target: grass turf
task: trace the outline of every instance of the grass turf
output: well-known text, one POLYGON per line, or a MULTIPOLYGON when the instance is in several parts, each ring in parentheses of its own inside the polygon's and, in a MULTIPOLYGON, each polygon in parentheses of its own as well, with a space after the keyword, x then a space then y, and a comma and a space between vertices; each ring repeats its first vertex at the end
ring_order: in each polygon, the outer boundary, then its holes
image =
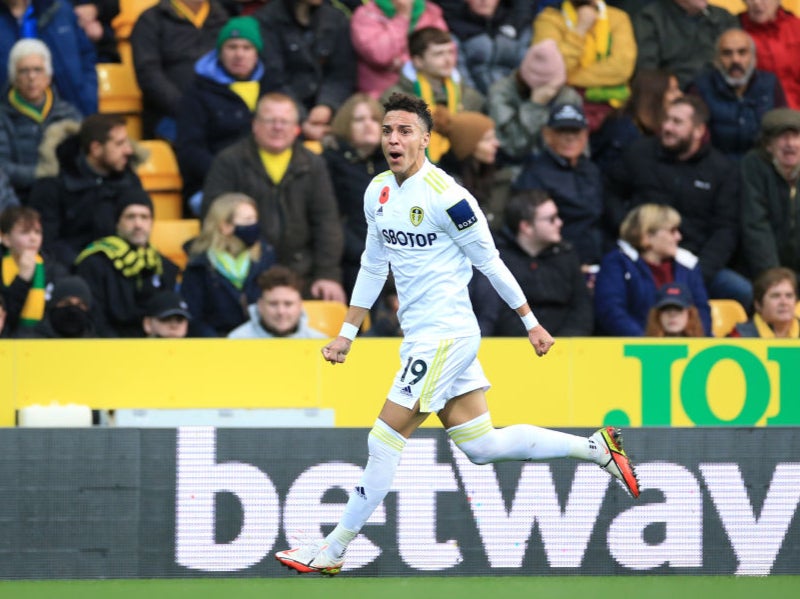
POLYGON ((474 577, 349 578, 342 576, 331 579, 316 577, 299 577, 290 578, 240 579, 101 580, 59 581, 0 581, 0 596, 4 599, 128 599, 144 597, 148 599, 210 599, 215 598, 256 599, 282 598, 287 599, 352 599, 356 597, 374 597, 382 599, 426 599, 431 598, 484 599, 493 595, 500 599, 568 599, 598 595, 648 599, 687 599, 715 597, 727 599, 764 599, 796 597, 800 594, 800 576, 779 576, 756 578, 725 576, 533 577, 474 577))

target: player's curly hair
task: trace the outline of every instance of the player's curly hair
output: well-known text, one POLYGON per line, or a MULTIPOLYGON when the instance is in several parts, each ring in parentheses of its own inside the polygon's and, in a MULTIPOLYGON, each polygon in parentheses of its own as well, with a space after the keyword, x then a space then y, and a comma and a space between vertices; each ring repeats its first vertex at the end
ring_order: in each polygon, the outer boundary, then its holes
POLYGON ((426 128, 426 132, 431 132, 433 129, 433 118, 427 103, 421 98, 411 95, 399 92, 394 92, 387 100, 384 104, 384 108, 387 113, 391 111, 401 111, 415 113, 424 124, 426 128))

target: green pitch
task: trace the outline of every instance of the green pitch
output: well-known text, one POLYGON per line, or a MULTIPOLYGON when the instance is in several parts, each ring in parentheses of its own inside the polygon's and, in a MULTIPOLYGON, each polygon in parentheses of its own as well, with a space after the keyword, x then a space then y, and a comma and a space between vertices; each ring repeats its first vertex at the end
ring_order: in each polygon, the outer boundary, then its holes
POLYGON ((728 599, 781 599, 800 596, 800 576, 779 576, 759 578, 716 577, 706 576, 557 577, 479 577, 349 578, 345 575, 330 579, 287 575, 287 579, 206 579, 63 581, 26 581, 0 582, 0 596, 4 599, 219 599, 348 599, 372 597, 378 599, 485 599, 490 596, 499 599, 571 599, 600 596, 634 599, 689 599, 714 597, 728 599))

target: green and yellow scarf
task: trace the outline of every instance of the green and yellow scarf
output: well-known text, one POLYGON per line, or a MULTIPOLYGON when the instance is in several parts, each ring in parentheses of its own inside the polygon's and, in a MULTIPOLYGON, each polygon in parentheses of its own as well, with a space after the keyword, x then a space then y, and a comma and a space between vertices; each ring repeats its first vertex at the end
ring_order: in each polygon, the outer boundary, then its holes
MULTIPOLYGON (((34 326, 43 318, 45 306, 45 270, 42 257, 37 254, 35 268, 31 283, 31 287, 28 293, 20 315, 19 325, 26 327, 34 326)), ((19 273, 18 264, 9 252, 2 258, 2 280, 5 287, 9 287, 19 273)))
POLYGON ((117 271, 127 278, 136 277, 145 270, 159 275, 163 274, 163 267, 161 256, 153 246, 149 245, 145 247, 133 247, 125 240, 117 236, 108 236, 91 243, 77 257, 75 264, 79 264, 88 257, 97 253, 101 253, 108 257, 117 271))
MULTIPOLYGON (((429 144, 426 151, 429 159, 434 163, 438 163, 441 158, 450 148, 450 142, 448 138, 432 130, 429 144)), ((460 86, 449 77, 444 80, 444 84, 446 95, 447 108, 451 115, 461 110, 461 103, 460 86)), ((435 107, 437 103, 431 85, 427 78, 417 71, 414 83, 414 91, 417 96, 421 98, 431 107, 435 107)))
POLYGON ((26 101, 18 92, 14 87, 9 91, 8 98, 10 105, 22 114, 28 117, 37 123, 42 123, 49 114, 53 104, 53 94, 49 86, 45 91, 45 100, 42 106, 36 106, 26 101))

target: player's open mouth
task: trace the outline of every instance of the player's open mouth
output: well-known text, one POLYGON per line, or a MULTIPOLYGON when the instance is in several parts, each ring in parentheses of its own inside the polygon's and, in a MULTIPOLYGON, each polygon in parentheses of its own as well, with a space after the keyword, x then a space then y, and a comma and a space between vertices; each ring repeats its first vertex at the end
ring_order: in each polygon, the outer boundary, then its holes
POLYGON ((401 158, 402 157, 402 153, 400 152, 389 152, 389 155, 392 160, 397 160, 401 158))

